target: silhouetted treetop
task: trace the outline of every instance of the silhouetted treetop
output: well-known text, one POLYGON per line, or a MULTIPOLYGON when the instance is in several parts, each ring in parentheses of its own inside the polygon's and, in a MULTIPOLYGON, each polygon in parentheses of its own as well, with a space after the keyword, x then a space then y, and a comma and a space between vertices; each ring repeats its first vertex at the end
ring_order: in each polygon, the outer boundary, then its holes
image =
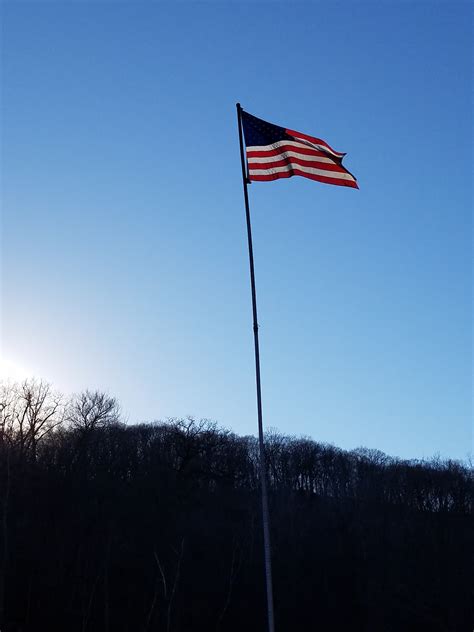
MULTIPOLYGON (((117 399, 102 392, 88 390, 67 399, 42 381, 29 380, 19 384, 0 384, 0 627, 3 632, 65 632, 193 631, 239 632, 265 629, 265 604, 260 516, 258 444, 254 436, 241 437, 206 419, 187 418, 131 425, 123 423, 117 399)), ((289 437, 272 430, 266 433, 265 446, 269 481, 277 630, 359 630, 363 632, 468 631, 473 621, 472 576, 474 545, 472 523, 474 479, 471 465, 452 460, 406 461, 363 447, 349 452, 305 437, 289 437)))

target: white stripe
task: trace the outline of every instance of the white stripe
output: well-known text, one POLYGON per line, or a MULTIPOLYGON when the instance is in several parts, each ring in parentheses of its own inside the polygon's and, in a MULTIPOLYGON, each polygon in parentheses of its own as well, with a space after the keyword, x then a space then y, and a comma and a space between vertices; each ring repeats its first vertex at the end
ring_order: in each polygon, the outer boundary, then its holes
POLYGON ((302 142, 286 140, 282 140, 268 145, 253 146, 247 147, 247 152, 252 151, 265 151, 278 150, 282 146, 288 145, 297 148, 295 149, 302 148, 308 149, 308 145, 306 143, 302 142))
POLYGON ((266 170, 256 169, 249 169, 249 175, 272 175, 280 173, 292 171, 296 169, 305 173, 322 176, 329 178, 346 180, 355 181, 355 178, 351 175, 347 173, 342 173, 307 167, 297 165, 272 168, 266 170))
POLYGON ((343 157, 345 154, 339 154, 330 150, 326 147, 322 145, 317 145, 303 139, 300 141, 294 141, 286 140, 278 141, 274 143, 268 145, 252 146, 247 146, 247 152, 252 151, 265 151, 278 150, 282 146, 291 146, 295 148, 296 151, 298 148, 313 149, 323 152, 323 153, 333 155, 339 158, 343 157))
POLYGON ((324 151, 333 155, 340 158, 344 156, 346 154, 338 152, 337 151, 333 150, 326 145, 324 145, 316 144, 308 140, 295 135, 290 135, 294 138, 298 138, 302 143, 307 145, 318 150, 324 151))
POLYGON ((333 159, 325 157, 314 156, 306 154, 301 154, 295 151, 283 151, 276 156, 272 156, 258 157, 254 156, 248 157, 248 163, 250 166, 253 162, 258 163, 262 163, 273 162, 286 158, 292 159, 290 158, 294 157, 303 159, 309 162, 313 162, 333 164, 337 164, 333 159))

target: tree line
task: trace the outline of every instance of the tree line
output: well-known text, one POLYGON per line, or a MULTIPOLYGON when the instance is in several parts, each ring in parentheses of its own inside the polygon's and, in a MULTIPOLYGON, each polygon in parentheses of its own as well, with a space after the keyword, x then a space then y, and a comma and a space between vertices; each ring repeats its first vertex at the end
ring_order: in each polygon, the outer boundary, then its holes
MULTIPOLYGON (((98 391, 86 391, 67 399, 43 381, 29 380, 17 384, 3 383, 0 387, 0 628, 2 632, 56 631, 119 632, 256 631, 265 629, 265 597, 259 488, 258 443, 254 436, 241 437, 208 420, 189 418, 131 425, 123 423, 117 399, 98 391)), ((409 461, 392 458, 377 450, 361 449, 349 452, 305 437, 289 437, 270 430, 265 438, 270 500, 276 630, 358 630, 366 632, 417 631, 471 631, 473 622, 473 480, 471 464, 451 460, 409 461)))

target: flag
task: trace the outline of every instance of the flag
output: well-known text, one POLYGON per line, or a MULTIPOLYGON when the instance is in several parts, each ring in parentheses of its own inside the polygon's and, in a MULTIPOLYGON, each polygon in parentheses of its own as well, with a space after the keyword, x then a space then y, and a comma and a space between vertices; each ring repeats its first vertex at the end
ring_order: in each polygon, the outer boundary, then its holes
POLYGON ((245 140, 248 169, 248 176, 250 181, 268 181, 298 175, 324 183, 350 187, 358 188, 356 179, 342 164, 342 159, 346 154, 335 151, 323 140, 269 123, 254 116, 242 111, 242 121, 245 140))

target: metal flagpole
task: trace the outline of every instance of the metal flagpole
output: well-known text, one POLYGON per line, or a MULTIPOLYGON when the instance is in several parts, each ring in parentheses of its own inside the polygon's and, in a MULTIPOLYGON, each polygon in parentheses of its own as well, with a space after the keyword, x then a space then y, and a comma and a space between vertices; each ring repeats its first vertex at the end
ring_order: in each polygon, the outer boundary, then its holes
POLYGON ((258 328, 253 248, 247 184, 248 182, 243 144, 242 123, 241 117, 242 109, 239 103, 236 103, 237 111, 239 134, 242 174, 246 214, 251 287, 253 316, 253 324, 255 355, 256 379, 259 443, 260 478, 261 486, 263 531, 265 567, 267 602, 268 626, 268 632, 274 632, 274 616, 270 538, 267 475, 265 459, 263 434, 262 408, 258 328))

